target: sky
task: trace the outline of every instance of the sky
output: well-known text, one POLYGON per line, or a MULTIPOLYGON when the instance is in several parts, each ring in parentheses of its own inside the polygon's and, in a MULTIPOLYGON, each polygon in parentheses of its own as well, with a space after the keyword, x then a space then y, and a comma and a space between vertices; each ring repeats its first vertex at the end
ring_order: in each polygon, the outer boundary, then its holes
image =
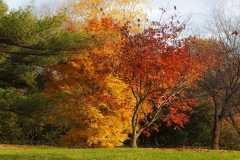
MULTIPOLYGON (((159 13, 159 7, 166 6, 169 4, 169 5, 172 9, 175 5, 176 6, 178 11, 182 14, 186 14, 191 12, 195 14, 199 14, 204 11, 204 10, 206 6, 207 0, 152 0, 151 6, 152 10, 152 12, 150 18, 157 18, 159 13)), ((29 4, 32 0, 4 0, 8 5, 10 9, 16 9, 21 6, 25 6, 29 4)), ((34 2, 38 4, 41 3, 53 1, 51 0, 34 0, 34 2)), ((54 0, 56 1, 58 0, 54 0)))
MULTIPOLYGON (((202 18, 206 11, 206 9, 208 5, 209 0, 152 0, 152 1, 151 5, 152 11, 149 15, 149 19, 158 21, 160 17, 160 14, 159 7, 164 7, 169 6, 171 10, 175 10, 173 8, 175 5, 177 9, 177 11, 179 11, 181 15, 185 15, 192 14, 189 24, 192 26, 196 26, 197 23, 202 20, 202 18)), ((33 0, 4 0, 8 5, 10 9, 18 9, 18 7, 23 6, 23 7, 28 5, 33 0)), ((37 4, 40 4, 45 2, 49 2, 54 1, 52 0, 35 0, 33 1, 37 4)), ((55 1, 59 1, 61 0, 53 0, 55 1)))

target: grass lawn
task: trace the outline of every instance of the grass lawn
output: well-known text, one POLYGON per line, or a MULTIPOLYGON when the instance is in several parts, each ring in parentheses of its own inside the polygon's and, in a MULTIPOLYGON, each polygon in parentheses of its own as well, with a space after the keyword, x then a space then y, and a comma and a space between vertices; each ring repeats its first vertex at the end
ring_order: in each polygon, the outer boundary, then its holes
POLYGON ((17 160, 60 160, 72 159, 81 160, 240 160, 240 151, 227 151, 221 150, 217 151, 203 150, 193 149, 189 150, 177 149, 163 149, 139 148, 135 149, 129 148, 100 149, 71 149, 59 148, 40 146, 32 146, 34 147, 22 146, 0 145, 0 159, 4 160, 12 159, 17 160))

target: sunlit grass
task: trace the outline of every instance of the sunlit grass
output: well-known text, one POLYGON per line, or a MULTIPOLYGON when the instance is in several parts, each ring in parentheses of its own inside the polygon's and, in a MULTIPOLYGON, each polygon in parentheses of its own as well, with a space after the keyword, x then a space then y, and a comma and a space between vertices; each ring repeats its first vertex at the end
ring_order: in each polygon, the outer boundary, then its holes
POLYGON ((0 159, 3 160, 13 159, 22 160, 32 160, 30 159, 39 160, 64 160, 68 159, 85 160, 158 160, 156 159, 163 160, 236 160, 240 160, 240 151, 226 151, 222 150, 216 151, 191 149, 191 150, 164 149, 140 148, 136 149, 128 148, 101 149, 70 149, 50 147, 38 146, 31 147, 23 146, 6 146, 2 145, 0 148, 0 159))

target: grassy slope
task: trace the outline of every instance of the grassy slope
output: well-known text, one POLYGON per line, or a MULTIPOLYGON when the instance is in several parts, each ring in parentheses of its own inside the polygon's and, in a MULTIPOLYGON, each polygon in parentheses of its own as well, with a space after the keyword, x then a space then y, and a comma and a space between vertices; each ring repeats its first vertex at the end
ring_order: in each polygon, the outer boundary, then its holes
POLYGON ((49 147, 45 147, 41 146, 37 147, 26 147, 16 146, 18 147, 10 146, 0 146, 0 159, 3 160, 13 159, 28 160, 34 159, 35 160, 50 160, 54 159, 55 160, 59 159, 60 160, 64 159, 64 160, 68 159, 85 160, 154 160, 158 159, 165 160, 214 160, 240 160, 240 152, 236 151, 210 151, 188 150, 184 150, 162 149, 140 148, 136 149, 126 148, 104 149, 69 149, 49 147))

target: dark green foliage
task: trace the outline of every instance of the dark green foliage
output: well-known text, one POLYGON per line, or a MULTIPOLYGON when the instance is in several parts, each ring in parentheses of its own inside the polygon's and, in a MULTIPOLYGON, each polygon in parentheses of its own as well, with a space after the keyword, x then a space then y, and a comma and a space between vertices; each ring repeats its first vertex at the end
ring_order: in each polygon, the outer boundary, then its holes
POLYGON ((11 143, 30 144, 34 139, 41 131, 45 124, 44 123, 46 119, 46 112, 48 107, 47 102, 44 97, 37 93, 29 95, 25 95, 24 91, 9 90, 5 89, 0 89, 0 95, 1 99, 0 100, 1 105, 0 110, 0 120, 1 118, 0 127, 0 143, 11 143))
POLYGON ((47 141, 52 141, 51 144, 57 145, 57 140, 61 135, 57 129, 48 125, 49 110, 51 109, 51 103, 41 93, 44 88, 44 81, 41 72, 46 66, 53 63, 64 62, 68 57, 73 56, 75 53, 84 48, 87 38, 85 34, 72 31, 70 32, 62 26, 64 16, 64 12, 51 17, 47 16, 42 16, 40 17, 34 14, 34 7, 30 6, 25 9, 12 10, 8 11, 7 5, 0 0, 0 83, 0 143, 15 143, 22 144, 43 143, 47 143, 47 141))
POLYGON ((32 13, 34 8, 30 6, 26 9, 13 10, 0 16, 0 36, 1 59, 5 58, 6 59, 11 60, 11 64, 37 65, 45 65, 49 63, 57 62, 59 59, 66 58, 65 51, 71 50, 72 52, 77 51, 85 46, 86 36, 82 33, 73 32, 69 32, 61 25, 65 14, 61 14, 51 17, 38 17, 32 13))
MULTIPOLYGON (((211 143, 211 128, 206 120, 206 119, 202 113, 198 112, 195 113, 190 115, 189 114, 190 118, 188 123, 183 126, 185 127, 175 131, 174 126, 167 126, 165 122, 158 121, 159 131, 159 132, 154 131, 156 130, 150 129, 151 136, 149 138, 142 134, 140 138, 141 141, 139 143, 143 145, 152 145, 160 147, 178 147, 187 146, 210 147, 211 143)), ((199 108, 194 108, 197 109, 199 108)))

